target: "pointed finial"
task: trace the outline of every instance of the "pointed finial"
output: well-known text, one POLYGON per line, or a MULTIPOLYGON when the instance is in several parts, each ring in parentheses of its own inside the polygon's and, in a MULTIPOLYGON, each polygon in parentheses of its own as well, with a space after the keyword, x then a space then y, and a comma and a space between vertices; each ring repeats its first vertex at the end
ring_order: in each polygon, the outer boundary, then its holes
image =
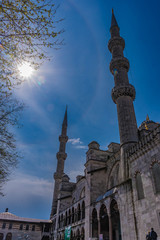
POLYGON ((63 125, 67 126, 67 110, 68 106, 66 105, 65 115, 64 116, 63 125))
POLYGON ((111 25, 111 29, 113 26, 117 26, 118 28, 118 25, 115 17, 114 14, 113 7, 112 10, 112 14, 111 25))
POLYGON ((150 120, 148 115, 147 113, 146 120, 147 121, 149 121, 150 120))

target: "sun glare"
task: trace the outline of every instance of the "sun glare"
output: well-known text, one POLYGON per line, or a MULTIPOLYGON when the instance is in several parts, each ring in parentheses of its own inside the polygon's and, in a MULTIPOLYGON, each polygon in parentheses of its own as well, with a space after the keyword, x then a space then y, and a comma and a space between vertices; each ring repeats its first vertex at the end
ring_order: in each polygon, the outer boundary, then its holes
POLYGON ((30 65, 29 63, 25 63, 21 65, 18 67, 18 71, 19 70, 21 76, 25 77, 23 78, 28 78, 32 76, 30 75, 32 75, 34 70, 30 65))

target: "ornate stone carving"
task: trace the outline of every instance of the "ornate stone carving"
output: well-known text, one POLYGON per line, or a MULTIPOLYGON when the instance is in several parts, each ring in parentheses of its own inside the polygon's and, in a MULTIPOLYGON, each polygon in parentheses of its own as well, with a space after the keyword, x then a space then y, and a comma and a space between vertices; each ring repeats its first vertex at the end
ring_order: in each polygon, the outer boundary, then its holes
POLYGON ((61 159, 65 160, 67 158, 67 154, 63 152, 58 152, 56 156, 58 160, 61 159))
POLYGON ((129 67, 129 62, 127 58, 123 57, 118 57, 113 59, 112 59, 110 63, 110 70, 113 75, 114 68, 115 69, 125 68, 127 71, 128 73, 129 67))
POLYGON ((65 142, 65 144, 68 140, 68 136, 60 135, 59 138, 60 143, 61 142, 65 142))
POLYGON ((121 37, 113 37, 115 38, 111 38, 108 43, 108 48, 110 52, 112 52, 112 48, 116 46, 120 46, 118 45, 122 46, 123 50, 125 47, 125 42, 123 38, 121 37))
POLYGON ((134 85, 133 87, 130 83, 128 86, 122 86, 114 87, 112 90, 112 98, 115 104, 117 99, 118 98, 121 96, 130 96, 134 101, 135 97, 135 90, 134 85))

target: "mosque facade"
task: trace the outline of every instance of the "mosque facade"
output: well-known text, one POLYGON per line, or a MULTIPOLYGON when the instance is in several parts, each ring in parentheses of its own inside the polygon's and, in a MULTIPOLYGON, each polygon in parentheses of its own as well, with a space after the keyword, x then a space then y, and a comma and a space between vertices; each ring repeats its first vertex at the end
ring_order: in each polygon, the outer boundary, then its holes
POLYGON ((112 59, 110 63, 110 70, 114 78, 114 86, 111 93, 113 101, 116 105, 118 118, 120 139, 120 144, 114 142, 110 143, 107 150, 101 150, 99 144, 94 141, 89 144, 85 164, 84 175, 77 176, 76 183, 70 181, 69 177, 64 172, 64 164, 67 157, 66 150, 66 144, 68 140, 67 133, 67 108, 66 110, 62 126, 62 131, 59 137, 60 144, 57 156, 57 168, 54 174, 55 185, 54 187, 53 200, 50 218, 52 221, 52 235, 55 239, 62 240, 65 236, 65 231, 67 231, 71 239, 84 240, 93 239, 116 240, 144 240, 148 231, 153 226, 160 239, 160 124, 153 122, 147 117, 138 129, 137 125, 133 102, 136 94, 134 86, 129 83, 128 75, 129 65, 128 59, 124 57, 123 52, 125 45, 125 40, 120 36, 119 27, 113 12, 110 29, 111 37, 108 43, 108 48, 112 55, 112 59))

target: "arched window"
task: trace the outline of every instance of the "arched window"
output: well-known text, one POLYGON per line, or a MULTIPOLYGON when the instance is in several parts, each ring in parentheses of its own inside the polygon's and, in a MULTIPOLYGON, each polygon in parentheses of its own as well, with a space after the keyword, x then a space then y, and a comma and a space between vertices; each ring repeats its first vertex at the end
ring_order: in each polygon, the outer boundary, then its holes
POLYGON ((92 237, 94 238, 98 238, 98 223, 97 214, 97 210, 94 208, 92 212, 92 237))
POLYGON ((32 231, 35 231, 35 225, 32 225, 32 231))
POLYGON ((7 233, 6 238, 6 240, 12 240, 12 234, 11 233, 7 233))
POLYGON ((75 219, 74 214, 74 206, 72 209, 72 223, 74 223, 74 217, 75 219))
POLYGON ((110 187, 111 189, 114 185, 114 177, 112 175, 110 178, 110 187))
POLYGON ((65 226, 67 226, 67 219, 68 219, 67 215, 67 211, 66 210, 65 217, 65 226))
POLYGON ((83 188, 80 195, 80 198, 84 198, 85 196, 85 188, 83 188))
POLYGON ((85 217, 85 202, 83 200, 82 205, 82 219, 86 218, 85 217))
POLYGON ((9 229, 12 229, 12 223, 9 224, 9 229))
POLYGON ((140 173, 137 173, 135 178, 136 180, 136 185, 138 200, 145 198, 144 197, 144 193, 142 180, 141 175, 140 173))
POLYGON ((2 228, 3 229, 7 228, 6 227, 6 223, 3 223, 2 228))
POLYGON ((64 222, 63 217, 63 213, 61 216, 61 221, 60 226, 61 228, 65 225, 64 224, 63 220, 64 222))
POLYGON ((23 230, 23 224, 20 224, 19 230, 23 230))
POLYGON ((4 234, 2 233, 0 233, 0 240, 3 240, 4 234))
POLYGON ((26 228, 26 230, 29 230, 29 225, 27 223, 26 228))
POLYGON ((160 193, 160 164, 158 163, 154 163, 152 167, 152 172, 154 180, 155 189, 156 193, 160 193))
POLYGON ((81 213, 80 204, 78 204, 77 215, 78 213, 78 222, 81 218, 81 213))
POLYGON ((69 208, 68 219, 68 224, 71 224, 71 210, 69 208))

